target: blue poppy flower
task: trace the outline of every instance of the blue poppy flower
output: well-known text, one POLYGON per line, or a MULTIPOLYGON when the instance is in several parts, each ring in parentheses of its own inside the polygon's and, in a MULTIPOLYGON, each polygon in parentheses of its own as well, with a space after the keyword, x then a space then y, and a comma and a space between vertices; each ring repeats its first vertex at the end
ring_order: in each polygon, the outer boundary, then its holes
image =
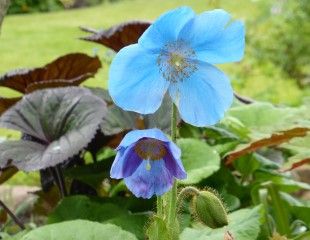
POLYGON ((154 194, 158 196, 163 194, 171 188, 176 178, 183 179, 187 176, 181 161, 181 152, 179 148, 165 136, 163 132, 158 129, 149 129, 147 130, 135 130, 128 133, 117 148, 117 154, 111 169, 111 177, 117 179, 124 178, 125 183, 128 188, 135 196, 145 198, 151 198, 154 194))
POLYGON ((224 113, 231 105, 233 98, 233 93, 228 76, 211 64, 217 64, 242 60, 244 52, 245 38, 245 32, 243 23, 239 21, 232 21, 229 13, 220 9, 209 11, 196 15, 190 7, 181 7, 163 14, 146 30, 137 43, 124 48, 116 55, 110 67, 109 82, 109 91, 115 103, 125 110, 146 114, 154 113, 159 107, 167 90, 174 102, 178 107, 181 116, 184 121, 196 126, 203 126, 215 124, 223 117, 224 113))

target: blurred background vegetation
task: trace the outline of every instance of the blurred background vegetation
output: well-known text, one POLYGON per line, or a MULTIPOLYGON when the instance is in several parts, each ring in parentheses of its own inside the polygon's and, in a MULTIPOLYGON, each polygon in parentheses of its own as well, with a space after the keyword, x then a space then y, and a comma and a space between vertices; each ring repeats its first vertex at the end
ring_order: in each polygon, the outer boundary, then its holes
MULTIPOLYGON (((83 26, 99 29, 103 29, 122 22, 135 19, 152 20, 159 16, 163 12, 178 6, 187 5, 199 12, 215 8, 222 8, 230 12, 234 18, 245 21, 247 30, 247 41, 245 57, 240 63, 220 65, 220 68, 225 70, 230 77, 236 91, 240 94, 261 101, 269 101, 276 104, 296 106, 310 100, 310 6, 308 0, 211 0, 207 1, 197 0, 155 0, 151 1, 139 0, 13 0, 3 24, 0 41, 0 75, 17 68, 39 67, 66 53, 75 52, 83 52, 90 55, 99 54, 104 61, 104 66, 94 79, 86 81, 86 86, 107 87, 109 61, 112 55, 104 47, 79 40, 78 38, 85 35, 78 27, 83 26)), ((18 93, 0 87, 0 96, 9 97, 18 95, 18 93)), ((0 129, 0 137, 15 137, 15 133, 0 129)), ((27 181, 28 176, 21 177, 22 181, 27 181)), ((34 174, 35 182, 37 182, 37 178, 34 174)))

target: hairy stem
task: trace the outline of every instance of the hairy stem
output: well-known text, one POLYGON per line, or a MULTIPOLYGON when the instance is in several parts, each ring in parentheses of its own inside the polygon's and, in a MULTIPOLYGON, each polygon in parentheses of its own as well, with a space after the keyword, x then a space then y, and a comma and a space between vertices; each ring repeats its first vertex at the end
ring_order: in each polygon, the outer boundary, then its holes
POLYGON ((190 186, 183 188, 179 193, 177 200, 177 212, 179 212, 182 206, 182 202, 186 199, 190 197, 191 197, 199 195, 199 190, 197 188, 190 186))
MULTIPOLYGON (((176 225, 176 217, 177 191, 177 181, 175 181, 173 185, 172 190, 168 193, 167 200, 168 198, 167 211, 167 222, 168 226, 167 226, 172 232, 176 230, 177 226, 176 225)), ((173 142, 176 142, 177 136, 177 108, 175 104, 174 103, 172 107, 171 126, 171 137, 173 142)), ((172 236, 176 236, 175 234, 171 234, 172 236)))
POLYGON ((24 224, 16 217, 18 216, 15 216, 13 212, 0 200, 0 205, 14 221, 23 231, 25 228, 24 224))

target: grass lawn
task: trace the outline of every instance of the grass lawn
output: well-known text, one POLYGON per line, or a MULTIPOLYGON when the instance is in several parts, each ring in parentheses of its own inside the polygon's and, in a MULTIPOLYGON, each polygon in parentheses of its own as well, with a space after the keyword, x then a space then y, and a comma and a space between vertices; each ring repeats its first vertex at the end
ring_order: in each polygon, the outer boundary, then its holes
MULTIPOLYGON (((77 27, 82 25, 97 28, 105 28, 124 21, 135 19, 140 19, 151 20, 155 18, 165 11, 178 6, 189 5, 199 12, 211 7, 206 1, 198 0, 156 0, 152 1, 138 0, 126 0, 115 3, 106 3, 95 7, 78 10, 63 11, 50 13, 9 16, 5 18, 0 39, 0 75, 12 69, 24 67, 33 67, 40 66, 63 54, 74 52, 83 52, 89 54, 93 54, 95 48, 100 48, 99 45, 78 40, 77 38, 84 35, 77 27)), ((254 17, 257 10, 254 3, 248 0, 238 0, 243 7, 241 8, 230 0, 226 0, 221 4, 235 16, 239 18, 254 17), (251 14, 248 10, 251 9, 251 14)), ((106 86, 107 68, 102 73, 97 75, 96 79, 89 80, 86 85, 97 86, 106 86)), ((11 96, 12 92, 1 89, 1 95, 7 95, 11 96)))

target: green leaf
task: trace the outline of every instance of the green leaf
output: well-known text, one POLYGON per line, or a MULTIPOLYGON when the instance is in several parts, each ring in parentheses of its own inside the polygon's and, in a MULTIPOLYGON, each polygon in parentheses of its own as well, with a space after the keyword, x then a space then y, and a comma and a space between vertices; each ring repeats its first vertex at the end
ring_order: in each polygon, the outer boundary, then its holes
POLYGON ((220 168, 220 157, 218 153, 204 142, 196 139, 179 139, 177 143, 181 149, 182 153, 181 157, 187 174, 187 179, 180 181, 181 183, 186 184, 193 184, 197 183, 206 178, 210 176, 220 168))
POLYGON ((213 240, 223 240, 225 235, 226 231, 230 232, 234 239, 239 240, 244 240, 255 239, 259 234, 262 216, 262 206, 258 206, 252 209, 244 209, 236 211, 228 215, 229 225, 219 229, 212 230, 208 228, 195 229, 191 228, 186 228, 181 234, 180 239, 183 240, 195 239, 196 240, 206 240, 204 239, 213 240))
POLYGON ((310 226, 310 207, 306 206, 290 206, 291 210, 291 211, 295 217, 301 220, 306 223, 306 225, 310 226))
POLYGON ((73 221, 69 221, 48 225, 38 228, 30 232, 24 236, 21 240, 84 240, 100 240, 104 239, 115 240, 137 240, 137 238, 132 234, 121 229, 121 228, 111 224, 104 224, 83 220, 75 220, 73 221))
POLYGON ((80 196, 76 195, 78 196, 73 196, 64 198, 49 217, 48 220, 49 223, 55 223, 65 221, 78 219, 82 219, 100 222, 103 222, 107 220, 127 214, 128 212, 127 210, 123 209, 116 205, 111 203, 103 203, 98 199, 92 198, 85 196, 80 196))
POLYGON ((0 239, 3 240, 19 240, 30 231, 28 230, 24 230, 14 235, 12 235, 12 236, 6 233, 0 233, 0 239))
POLYGON ((285 192, 295 192, 299 190, 305 189, 306 190, 310 190, 310 186, 308 183, 300 182, 296 181, 291 178, 288 177, 290 176, 280 174, 275 172, 275 173, 268 171, 259 170, 255 172, 255 178, 257 182, 265 183, 267 182, 271 182, 275 185, 276 185, 279 190, 285 192))
POLYGON ((145 239, 144 229, 147 222, 148 222, 149 216, 150 215, 144 214, 131 214, 123 216, 122 216, 111 219, 104 222, 105 223, 110 223, 118 226, 125 230, 134 234, 138 239, 143 240, 145 239))
POLYGON ((106 105, 104 101, 94 95, 87 89, 75 87, 69 88, 60 88, 37 91, 31 94, 24 96, 23 99, 3 114, 0 118, 0 126, 3 127, 20 131, 31 138, 18 141, 8 141, 0 144, 0 168, 5 166, 12 160, 11 164, 22 170, 31 171, 42 169, 56 165, 79 153, 84 148, 85 148, 94 136, 107 111, 106 105))

